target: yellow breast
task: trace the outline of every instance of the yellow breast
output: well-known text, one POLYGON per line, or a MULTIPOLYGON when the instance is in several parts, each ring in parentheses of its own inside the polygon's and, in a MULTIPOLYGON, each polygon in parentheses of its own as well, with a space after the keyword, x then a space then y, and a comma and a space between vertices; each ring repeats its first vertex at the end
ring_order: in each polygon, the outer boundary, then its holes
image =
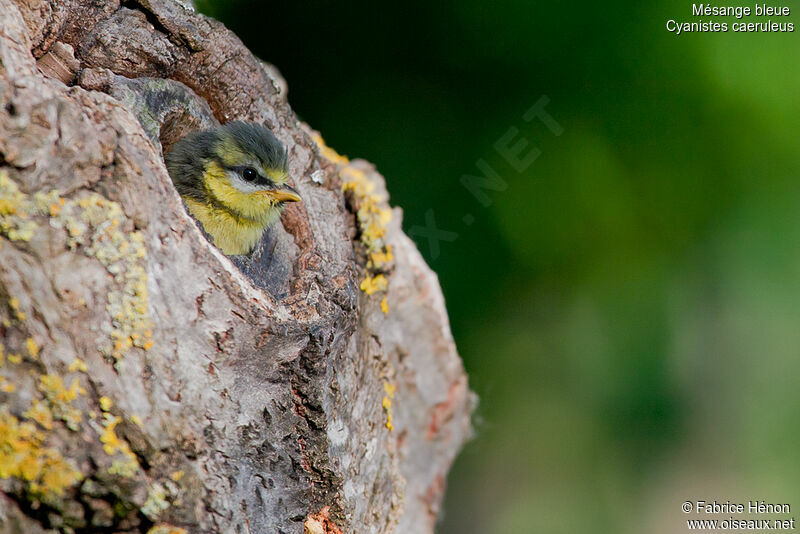
POLYGON ((247 254, 254 248, 267 225, 259 221, 254 221, 236 217, 228 212, 189 198, 184 198, 193 216, 201 222, 205 231, 212 237, 215 245, 226 255, 236 255, 247 254))

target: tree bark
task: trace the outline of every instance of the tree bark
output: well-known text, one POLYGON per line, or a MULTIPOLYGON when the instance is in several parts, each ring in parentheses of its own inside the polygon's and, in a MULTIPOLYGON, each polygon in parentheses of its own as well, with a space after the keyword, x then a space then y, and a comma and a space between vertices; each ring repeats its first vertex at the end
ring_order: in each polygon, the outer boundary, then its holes
POLYGON ((390 209, 384 181, 371 164, 340 157, 294 115, 286 101, 286 86, 275 69, 255 58, 230 31, 179 0, 0 0, 0 425, 0 533, 79 532, 338 533, 432 533, 443 494, 446 472, 470 432, 469 417, 474 401, 453 342, 438 280, 400 228, 400 209, 390 209), (228 258, 208 242, 200 227, 188 214, 165 169, 161 152, 190 130, 236 119, 266 123, 289 149, 291 178, 304 201, 287 207, 280 225, 268 232, 251 258, 228 258))

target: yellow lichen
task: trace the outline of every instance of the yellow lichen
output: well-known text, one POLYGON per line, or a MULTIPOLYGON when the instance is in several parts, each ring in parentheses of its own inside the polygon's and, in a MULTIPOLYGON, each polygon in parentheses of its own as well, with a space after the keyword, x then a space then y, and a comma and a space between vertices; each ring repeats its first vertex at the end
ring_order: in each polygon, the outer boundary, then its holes
POLYGON ((139 467, 138 461, 133 461, 128 458, 122 459, 114 459, 108 470, 109 474, 117 475, 126 478, 131 478, 135 476, 140 466, 139 467))
POLYGON ((28 195, 20 191, 15 181, 10 178, 7 171, 3 170, 0 173, 0 234, 4 235, 13 241, 29 241, 33 236, 38 228, 36 222, 30 219, 31 214, 35 212, 36 208, 30 200, 28 195))
POLYGON ((62 496, 65 491, 81 481, 84 475, 68 460, 63 458, 59 451, 44 445, 45 434, 37 429, 33 423, 19 421, 14 415, 10 414, 7 407, 0 407, 0 479, 16 478, 27 483, 31 492, 44 497, 62 496))
POLYGON ((44 429, 51 430, 53 427, 53 414, 46 402, 36 399, 28 410, 22 414, 26 418, 34 421, 41 425, 44 429))
POLYGON ((386 277, 382 273, 375 276, 368 276, 360 283, 360 289, 368 295, 371 295, 376 292, 386 290, 388 285, 386 277))
MULTIPOLYGON (((351 164, 349 159, 327 146, 321 136, 315 134, 311 136, 319 148, 322 156, 337 165, 342 183, 342 192, 351 195, 351 203, 356 211, 356 217, 360 232, 359 239, 366 249, 366 274, 360 288, 370 295, 377 291, 385 291, 389 288, 385 283, 385 274, 390 268, 394 258, 391 246, 387 245, 384 240, 388 231, 388 225, 392 218, 392 212, 385 194, 376 191, 376 185, 362 170, 351 164), (383 276, 382 287, 378 290, 372 281, 383 276)), ((384 298, 380 305, 383 313, 388 313, 388 307, 384 298)))
MULTIPOLYGON (((390 269, 394 258, 391 246, 384 242, 388 231, 388 225, 392 218, 392 212, 385 194, 377 191, 375 183, 361 170, 351 165, 346 165, 340 171, 343 192, 350 194, 352 203, 356 210, 356 217, 360 232, 360 240, 366 251, 366 276, 361 285, 361 289, 370 295, 378 291, 385 291, 389 288, 384 274, 390 269)), ((381 308, 384 313, 388 313, 388 306, 382 301, 381 308)))
POLYGON ((384 314, 388 314, 389 310, 389 306, 388 304, 387 297, 384 296, 381 301, 380 304, 381 309, 384 314))
POLYGON ((21 363, 22 359, 22 358, 19 354, 10 353, 7 358, 9 362, 13 364, 17 364, 21 363))
POLYGON ((141 512, 147 517, 152 520, 156 520, 160 514, 171 506, 167 500, 168 492, 159 482, 154 482, 150 488, 147 499, 141 508, 141 512))
POLYGON ((9 300, 9 305, 16 319, 20 321, 24 321, 27 317, 26 313, 20 310, 20 302, 18 298, 14 297, 9 300))
POLYGON ((178 471, 173 471, 169 476, 173 481, 178 482, 182 479, 184 475, 184 471, 182 470, 176 470, 178 471))
POLYGON ((394 259, 392 248, 391 246, 387 245, 384 250, 376 252, 370 255, 367 266, 371 269, 380 269, 390 264, 394 259))
POLYGON ((88 369, 84 361, 79 358, 75 358, 68 368, 69 372, 73 372, 78 371, 86 373, 88 369))
POLYGON ((136 231, 127 234, 119 230, 120 222, 126 218, 119 204, 110 201, 98 195, 94 195, 78 201, 83 210, 81 214, 81 221, 94 230, 90 244, 86 250, 87 255, 96 257, 115 278, 121 289, 109 293, 108 298, 107 310, 112 319, 111 342, 104 351, 118 360, 134 346, 148 349, 153 345, 150 332, 152 325, 148 310, 147 276, 143 260, 146 256, 146 249, 143 235, 136 231))
POLYGON ((104 450, 108 455, 112 455, 119 451, 121 451, 128 445, 118 438, 115 432, 115 427, 122 421, 119 417, 106 414, 104 422, 104 431, 100 437, 100 441, 104 444, 103 446, 104 450))
POLYGON ((384 390, 385 394, 382 400, 382 407, 386 415, 386 419, 385 426, 389 431, 393 431, 392 408, 392 400, 394 396, 395 386, 389 382, 383 382, 384 390))
POLYGON ((141 417, 137 415, 131 415, 130 417, 130 421, 136 425, 141 427, 143 424, 141 417))
POLYGON ((82 412, 70 404, 80 395, 86 395, 85 389, 81 387, 78 378, 73 379, 69 387, 65 386, 63 380, 60 376, 52 374, 46 374, 39 377, 40 380, 39 389, 50 403, 50 407, 55 417, 65 422, 66 426, 76 432, 82 420, 82 412))
POLYGON ((0 375, 0 392, 5 393, 13 393, 16 389, 15 384, 9 381, 7 377, 0 375))
POLYGON ((140 467, 137 458, 126 441, 118 437, 115 431, 116 426, 122 422, 122 418, 106 412, 103 415, 104 418, 103 423, 104 430, 100 436, 100 440, 106 453, 110 456, 120 453, 123 458, 114 460, 108 472, 129 478, 133 477, 140 467))
POLYGON ((39 356, 40 348, 33 339, 30 337, 26 339, 26 347, 31 357, 37 360, 39 356))
POLYGON ((104 412, 108 412, 111 408, 113 406, 113 402, 109 397, 105 396, 101 396, 99 399, 99 403, 101 408, 104 412))
POLYGON ((63 380, 60 376, 52 374, 40 375, 40 383, 39 388, 53 404, 68 404, 77 398, 78 394, 85 395, 85 391, 81 386, 78 378, 73 379, 68 389, 64 384, 63 380))
MULTIPOLYGON (((38 226, 33 217, 49 217, 49 226, 66 230, 65 245, 72 249, 81 248, 86 255, 98 259, 113 276, 117 287, 108 293, 107 310, 112 320, 109 343, 102 348, 105 354, 119 360, 133 347, 148 349, 153 345, 149 333, 153 326, 148 311, 147 277, 145 267, 146 249, 144 236, 138 231, 127 232, 121 229, 127 218, 119 204, 94 193, 75 200, 62 198, 57 190, 28 195, 20 191, 18 185, 3 170, 0 174, 0 233, 12 240, 30 240, 38 226)), ((11 299, 10 305, 17 319, 23 322, 27 314, 20 310, 18 299, 11 299)))

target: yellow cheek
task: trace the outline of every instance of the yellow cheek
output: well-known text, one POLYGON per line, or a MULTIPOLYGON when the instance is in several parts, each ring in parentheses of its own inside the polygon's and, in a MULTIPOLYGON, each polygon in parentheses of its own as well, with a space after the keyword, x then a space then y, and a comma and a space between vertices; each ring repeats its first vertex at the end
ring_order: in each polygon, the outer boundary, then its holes
POLYGON ((206 174, 206 184, 211 194, 221 203, 237 212, 245 217, 266 222, 273 208, 268 198, 262 195, 244 193, 235 188, 231 183, 226 171, 215 162, 211 162, 207 167, 206 174))

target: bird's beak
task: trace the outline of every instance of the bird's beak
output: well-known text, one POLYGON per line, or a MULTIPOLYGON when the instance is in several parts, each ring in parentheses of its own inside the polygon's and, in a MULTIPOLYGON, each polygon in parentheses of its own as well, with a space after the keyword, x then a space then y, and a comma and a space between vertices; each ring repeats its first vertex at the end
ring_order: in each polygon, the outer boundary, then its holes
POLYGON ((301 198, 296 190, 290 186, 285 185, 280 188, 282 189, 274 190, 261 191, 258 193, 268 197, 276 202, 296 202, 301 200, 301 198))

